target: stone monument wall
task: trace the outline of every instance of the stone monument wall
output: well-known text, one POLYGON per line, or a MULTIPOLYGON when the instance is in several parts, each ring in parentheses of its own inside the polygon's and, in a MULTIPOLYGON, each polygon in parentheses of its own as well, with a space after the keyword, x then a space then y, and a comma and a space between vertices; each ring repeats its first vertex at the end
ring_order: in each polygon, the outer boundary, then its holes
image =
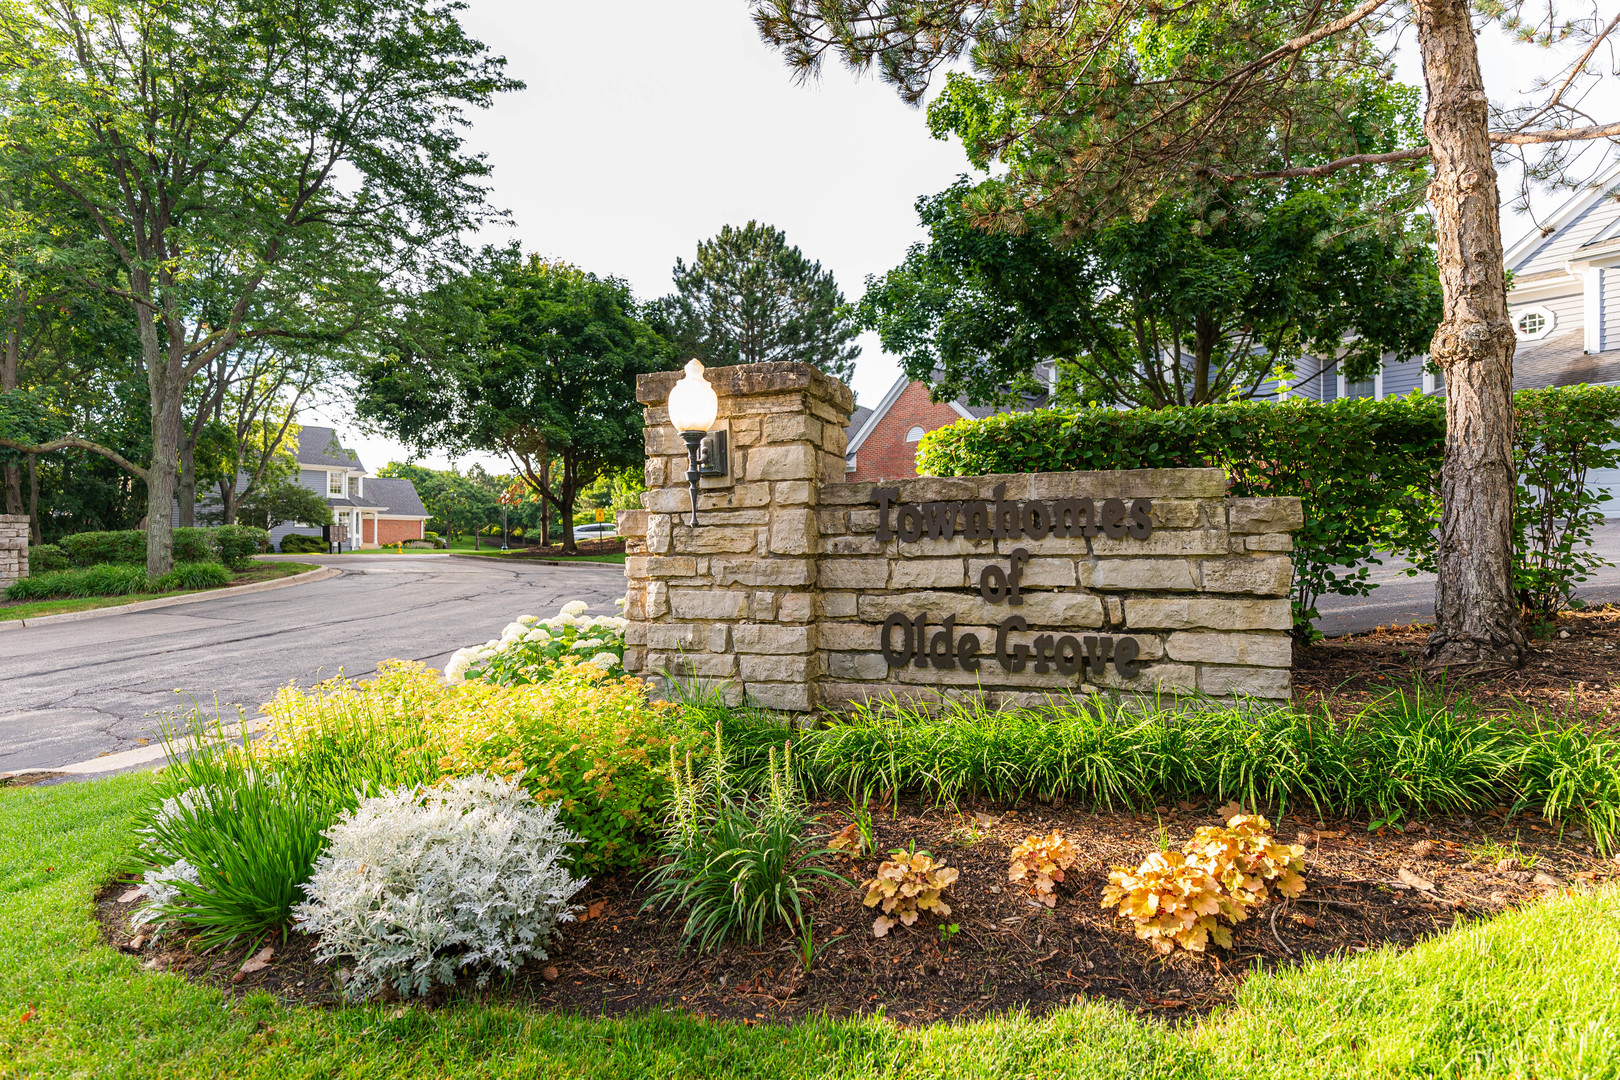
POLYGON ((30 532, 30 519, 24 515, 0 515, 0 591, 15 580, 29 575, 28 551, 30 532))

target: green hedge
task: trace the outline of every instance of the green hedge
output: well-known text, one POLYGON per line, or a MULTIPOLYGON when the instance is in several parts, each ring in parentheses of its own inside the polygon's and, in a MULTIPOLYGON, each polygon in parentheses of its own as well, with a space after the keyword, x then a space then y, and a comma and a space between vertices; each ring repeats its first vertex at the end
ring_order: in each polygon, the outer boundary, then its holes
MULTIPOLYGON (((1309 637, 1317 598, 1322 594, 1366 595, 1377 585, 1367 577, 1380 552, 1404 555, 1419 569, 1432 569, 1445 432, 1444 399, 1415 394, 1390 400, 1346 399, 1324 404, 1301 400, 1126 411, 1099 408, 1008 414, 954 424, 924 436, 918 452, 918 472, 942 476, 1051 471, 1217 466, 1228 472, 1234 496, 1300 496, 1305 506, 1305 527, 1295 536, 1295 633, 1309 637)), ((1548 615, 1568 603, 1573 589, 1601 560, 1586 548, 1602 497, 1584 488, 1591 470, 1620 465, 1620 449, 1613 448, 1620 416, 1620 388, 1578 386, 1516 392, 1516 460, 1521 473, 1517 507, 1516 583, 1525 608, 1548 615)))
POLYGON ((84 598, 217 588, 229 584, 231 573, 217 561, 176 563, 171 571, 155 579, 149 579, 143 566, 114 563, 107 563, 84 569, 34 574, 11 583, 3 594, 7 600, 28 601, 67 598, 84 598))
POLYGON ((327 553, 329 549, 328 543, 318 536, 312 536, 296 533, 291 533, 283 537, 280 543, 280 552, 285 553, 327 553))
MULTIPOLYGON (((176 528, 173 532, 173 556, 176 563, 220 562, 237 569, 245 567, 253 555, 269 549, 269 537, 266 530, 237 525, 209 528, 176 528)), ((74 568, 83 568, 105 564, 146 565, 146 535, 138 529, 74 534, 63 538, 58 545, 74 568)))
POLYGON ((71 563, 66 553, 56 544, 42 544, 29 547, 29 569, 31 574, 49 573, 65 570, 71 568, 71 563))

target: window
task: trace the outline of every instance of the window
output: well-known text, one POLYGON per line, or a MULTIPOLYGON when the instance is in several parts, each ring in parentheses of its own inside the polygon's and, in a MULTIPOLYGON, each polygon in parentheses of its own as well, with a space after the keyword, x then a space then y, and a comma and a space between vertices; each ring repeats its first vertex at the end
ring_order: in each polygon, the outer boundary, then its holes
POLYGON ((333 496, 340 496, 344 495, 344 473, 336 471, 331 471, 327 473, 328 481, 327 494, 333 496))
POLYGON ((925 433, 924 429, 919 426, 914 426, 908 431, 905 442, 910 443, 915 443, 919 442, 925 433))
POLYGON ((1536 306, 1521 311, 1514 317, 1514 326, 1517 338, 1522 341, 1539 340, 1549 335, 1554 328, 1556 320, 1554 314, 1548 307, 1536 306))

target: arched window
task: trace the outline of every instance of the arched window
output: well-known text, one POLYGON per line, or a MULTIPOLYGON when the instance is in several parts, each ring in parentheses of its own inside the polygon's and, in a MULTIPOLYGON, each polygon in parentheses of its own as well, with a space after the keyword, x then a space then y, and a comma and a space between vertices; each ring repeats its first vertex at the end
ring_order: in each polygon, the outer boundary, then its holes
POLYGON ((921 426, 914 426, 907 432, 906 439, 906 443, 915 443, 919 442, 926 432, 921 426))
POLYGON ((1536 306, 1521 311, 1514 319, 1514 326, 1517 337, 1522 341, 1539 340, 1546 337, 1555 328, 1555 315, 1548 307, 1536 306))

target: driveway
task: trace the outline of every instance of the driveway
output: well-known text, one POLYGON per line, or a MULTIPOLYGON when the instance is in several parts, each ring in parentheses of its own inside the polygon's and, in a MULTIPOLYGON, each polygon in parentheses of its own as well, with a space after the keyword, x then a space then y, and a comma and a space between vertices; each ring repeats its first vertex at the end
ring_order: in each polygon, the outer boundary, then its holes
POLYGON ((304 561, 340 567, 341 576, 271 591, 209 600, 187 605, 0 632, 0 772, 57 767, 135 748, 155 737, 163 711, 189 707, 192 700, 212 712, 216 698, 227 723, 235 719, 238 704, 252 717, 276 689, 290 682, 306 685, 333 675, 368 676, 386 659, 401 658, 441 666, 457 648, 493 638, 516 614, 552 615, 568 600, 584 600, 593 614, 617 614, 614 601, 624 594, 623 567, 611 564, 527 565, 475 558, 354 554, 335 557, 299 556, 304 561))
MULTIPOLYGON (((1370 630, 1383 625, 1429 623, 1433 622, 1434 576, 1425 574, 1409 577, 1404 574, 1405 560, 1386 559, 1384 565, 1374 567, 1370 578, 1381 583, 1367 598, 1326 596, 1319 599, 1317 609, 1322 616, 1316 626, 1327 636, 1338 636, 1370 630)), ((1620 566, 1599 567, 1577 590, 1576 596, 1591 605, 1620 601, 1620 566)), ((1616 564, 1620 564, 1620 520, 1613 520, 1594 530, 1593 548, 1598 555, 1616 564)))

